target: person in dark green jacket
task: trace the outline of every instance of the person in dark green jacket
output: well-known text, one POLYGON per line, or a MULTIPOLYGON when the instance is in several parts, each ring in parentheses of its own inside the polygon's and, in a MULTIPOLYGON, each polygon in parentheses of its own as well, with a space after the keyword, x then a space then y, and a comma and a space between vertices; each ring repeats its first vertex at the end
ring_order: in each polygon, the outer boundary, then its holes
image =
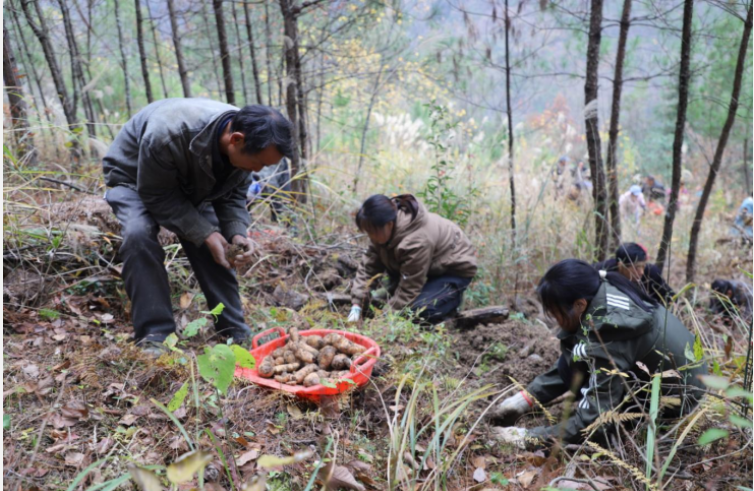
POLYGON ((103 160, 103 168, 108 189, 105 197, 120 222, 123 241, 119 252, 123 262, 122 274, 128 296, 131 300, 135 339, 148 353, 157 354, 163 349, 161 343, 176 328, 171 304, 170 289, 164 263, 165 253, 156 238, 161 225, 178 236, 210 307, 221 303, 226 307, 215 323, 216 330, 243 342, 251 332, 244 319, 237 283, 232 267, 251 261, 252 245, 246 233, 251 220, 246 207, 246 192, 251 181, 249 173, 277 163, 292 150, 292 126, 278 110, 256 104, 241 108, 205 99, 188 99, 165 99, 148 105, 130 119, 116 137, 103 160), (240 245, 245 252, 226 259, 230 244, 240 245))
POLYGON ((623 276, 616 272, 598 271, 584 261, 569 258, 550 268, 539 283, 537 291, 545 311, 555 319, 560 327, 561 357, 549 371, 537 377, 521 392, 503 401, 488 414, 491 418, 510 421, 536 408, 535 400, 544 405, 571 389, 576 399, 569 418, 560 424, 529 429, 517 428, 495 428, 494 433, 502 440, 524 448, 546 444, 554 440, 561 440, 567 443, 579 443, 586 438, 602 437, 608 425, 600 425, 595 434, 585 434, 584 430, 606 412, 614 410, 635 412, 648 409, 646 392, 638 390, 650 381, 651 375, 662 374, 662 395, 678 403, 663 408, 663 417, 678 417, 688 413, 697 403, 702 385, 698 376, 708 373, 705 362, 687 359, 686 348, 694 345, 695 338, 677 318, 645 293, 637 289, 623 276))

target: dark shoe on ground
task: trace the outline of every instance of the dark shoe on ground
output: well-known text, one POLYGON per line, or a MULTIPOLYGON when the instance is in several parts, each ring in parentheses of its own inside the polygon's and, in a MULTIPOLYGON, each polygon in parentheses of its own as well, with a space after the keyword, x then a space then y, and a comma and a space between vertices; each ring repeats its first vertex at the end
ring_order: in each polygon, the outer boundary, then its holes
POLYGON ((138 343, 138 346, 142 349, 142 353, 148 356, 156 359, 170 351, 161 341, 149 340, 145 340, 138 343))
POLYGON ((247 326, 236 326, 238 327, 228 328, 217 332, 221 335, 229 338, 233 338, 234 344, 243 345, 248 344, 252 337, 253 331, 247 326))

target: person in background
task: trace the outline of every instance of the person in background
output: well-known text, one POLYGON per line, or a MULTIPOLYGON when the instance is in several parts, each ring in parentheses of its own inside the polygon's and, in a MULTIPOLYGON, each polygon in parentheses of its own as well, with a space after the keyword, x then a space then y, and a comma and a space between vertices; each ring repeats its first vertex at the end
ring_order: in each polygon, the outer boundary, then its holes
POLYGON ((710 308, 714 314, 719 315, 729 319, 736 315, 740 316, 749 325, 752 321, 752 291, 750 285, 738 280, 731 280, 717 279, 711 284, 712 295, 710 301, 710 308))
POLYGON ((665 203, 667 195, 665 187, 663 185, 656 181, 655 177, 651 175, 647 175, 645 178, 644 183, 642 187, 642 191, 646 198, 651 202, 657 202, 661 204, 665 203))
POLYGON ((290 173, 287 159, 283 159, 279 164, 272 166, 265 167, 260 172, 252 172, 252 181, 247 191, 247 206, 259 199, 267 201, 270 207, 272 221, 276 222, 290 211, 290 205, 294 200, 292 192, 290 173))
POLYGON ((570 158, 566 156, 561 156, 551 174, 551 176, 555 189, 556 196, 560 196, 562 193, 567 192, 569 187, 567 167, 570 158))
POLYGON ((734 221, 734 225, 731 229, 731 234, 737 237, 745 236, 751 239, 753 235, 753 231, 752 226, 754 214, 754 202, 751 197, 747 197, 743 201, 740 206, 734 221))
POLYGON ((256 104, 241 108, 205 99, 167 99, 149 104, 126 123, 116 137, 103 161, 107 191, 105 197, 121 225, 123 241, 119 253, 123 260, 122 274, 132 307, 131 314, 136 342, 150 355, 158 355, 166 348, 161 344, 176 328, 171 302, 170 286, 164 262, 165 252, 156 238, 161 225, 176 233, 211 309, 221 303, 225 306, 215 323, 216 330, 240 343, 252 334, 244 318, 238 285, 233 268, 252 260, 253 244, 246 235, 251 220, 246 207, 246 192, 249 186, 251 172, 276 164, 285 156, 291 154, 293 142, 291 124, 278 110, 256 104), (233 244, 245 252, 227 258, 226 254, 233 244))
POLYGON ((626 278, 617 272, 597 271, 585 261, 566 259, 551 267, 540 281, 537 290, 545 312, 554 318, 560 327, 559 333, 561 356, 549 371, 535 378, 525 389, 492 408, 486 416, 491 419, 513 421, 535 408, 534 400, 546 404, 570 390, 576 398, 570 417, 560 424, 529 429, 515 427, 493 428, 493 435, 504 442, 522 448, 534 449, 558 440, 568 443, 579 444, 585 439, 604 441, 611 424, 603 424, 587 435, 583 432, 602 415, 615 410, 634 413, 648 410, 648 393, 645 389, 652 375, 675 369, 661 380, 661 396, 675 398, 678 403, 662 405, 661 413, 662 418, 675 418, 688 414, 696 405, 702 394, 702 384, 698 377, 708 373, 705 363, 687 359, 685 353, 688 346, 693 346, 695 338, 675 316, 642 292, 634 288, 626 278))
POLYGON ((355 218, 358 229, 368 235, 370 244, 359 267, 351 290, 352 304, 348 322, 358 322, 368 299, 372 281, 386 271, 390 278, 388 306, 395 310, 409 309, 417 313, 420 320, 430 324, 439 323, 455 315, 462 300, 463 294, 477 272, 477 260, 475 248, 457 224, 428 211, 413 195, 407 194, 392 198, 382 195, 373 195, 364 202, 355 218))
POLYGON ((640 186, 636 185, 632 185, 628 191, 620 196, 619 201, 619 206, 622 216, 628 220, 632 219, 629 223, 633 222, 633 225, 638 229, 641 218, 647 206, 640 186))
POLYGON ((619 246, 615 252, 614 257, 594 264, 593 267, 597 270, 616 271, 625 277, 634 285, 660 304, 667 304, 671 302, 675 293, 662 276, 662 272, 656 265, 649 263, 646 249, 642 245, 635 243, 626 243, 619 246))

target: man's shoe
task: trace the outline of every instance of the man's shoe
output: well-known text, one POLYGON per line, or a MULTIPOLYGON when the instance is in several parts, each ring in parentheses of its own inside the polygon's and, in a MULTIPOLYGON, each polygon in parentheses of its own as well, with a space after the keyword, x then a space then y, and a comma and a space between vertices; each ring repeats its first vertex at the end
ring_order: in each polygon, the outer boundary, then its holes
POLYGON ((164 342, 149 340, 144 340, 138 343, 138 345, 141 349, 143 354, 156 359, 170 351, 163 343, 164 342))
POLYGON ((234 344, 238 344, 241 345, 249 342, 252 336, 253 332, 249 327, 244 325, 245 326, 238 326, 224 329, 218 332, 220 334, 229 338, 233 338, 234 344))

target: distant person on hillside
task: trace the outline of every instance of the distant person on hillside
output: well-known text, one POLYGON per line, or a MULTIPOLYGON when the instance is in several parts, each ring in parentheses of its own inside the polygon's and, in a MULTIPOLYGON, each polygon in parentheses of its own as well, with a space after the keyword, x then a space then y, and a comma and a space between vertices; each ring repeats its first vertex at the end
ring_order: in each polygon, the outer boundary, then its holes
POLYGON ((493 435, 503 442, 524 449, 532 450, 559 441, 570 444, 578 444, 585 440, 607 441, 607 433, 616 429, 609 421, 595 426, 594 431, 584 432, 600 417, 611 411, 634 413, 648 412, 651 375, 674 369, 678 375, 668 375, 661 380, 661 396, 677 399, 677 404, 661 405, 660 418, 678 418, 689 414, 703 394, 699 376, 708 374, 704 362, 688 359, 685 354, 696 338, 672 313, 632 286, 626 278, 616 272, 598 272, 586 262, 574 259, 566 259, 551 267, 540 281, 537 290, 543 309, 561 326, 557 336, 560 340, 561 356, 549 371, 536 377, 524 390, 506 399, 490 410, 487 416, 505 424, 514 424, 518 418, 570 391, 576 397, 569 418, 560 424, 532 428, 508 427, 492 428, 493 435))
POLYGON ((714 314, 729 318, 735 315, 741 316, 748 325, 752 320, 752 294, 751 283, 748 284, 741 281, 718 279, 711 284, 712 295, 710 301, 710 308, 714 314))
POLYGON ((747 197, 743 201, 740 206, 734 221, 734 225, 731 229, 731 234, 738 237, 743 235, 751 239, 753 235, 752 227, 754 215, 754 202, 751 197, 747 197))
POLYGON ((422 321, 431 324, 439 323, 455 315, 466 290, 477 271, 476 249, 458 225, 440 216, 430 212, 412 195, 408 194, 390 198, 383 195, 373 195, 365 201, 356 216, 356 227, 368 235, 370 244, 359 267, 351 289, 352 307, 347 322, 358 322, 361 318, 362 310, 368 303, 372 282, 385 271, 390 278, 388 307, 400 311, 406 309, 416 312, 422 321))
POLYGON ((631 283, 660 304, 670 303, 675 293, 662 277, 662 273, 656 265, 647 262, 647 251, 642 245, 635 243, 626 243, 619 246, 614 257, 593 265, 596 270, 616 271, 628 279, 631 283))
POLYGON ((568 156, 561 156, 558 161, 555 167, 551 173, 551 176, 557 197, 568 191, 569 184, 568 179, 569 177, 567 168, 569 160, 568 156))
POLYGON ((260 172, 251 172, 252 181, 247 191, 247 204, 251 205, 255 200, 265 200, 270 206, 272 222, 276 222, 290 210, 290 205, 294 200, 292 192, 290 173, 287 159, 283 159, 279 164, 263 168, 260 172))
POLYGON ((105 197, 121 224, 123 241, 119 253, 123 260, 122 274, 132 307, 131 318, 134 325, 135 340, 148 354, 158 355, 166 348, 161 344, 176 328, 167 273, 165 269, 165 252, 156 238, 161 225, 178 236, 210 308, 222 303, 225 309, 216 319, 215 330, 240 342, 246 341, 252 332, 245 321, 234 268, 252 260, 253 244, 246 235, 251 220, 246 207, 246 195, 250 182, 250 173, 278 163, 285 155, 290 155, 293 142, 291 124, 278 110, 256 104, 241 108, 201 98, 179 99, 163 100, 149 104, 126 123, 116 137, 103 161, 105 179, 108 189, 105 197), (237 246, 242 252, 226 257, 232 246, 237 246))
POLYGON ((621 214, 628 222, 633 224, 638 229, 643 214, 647 206, 640 186, 636 185, 632 185, 628 191, 620 196, 619 201, 619 206, 621 214))
POLYGON ((655 177, 651 175, 647 175, 643 186, 642 187, 642 192, 645 198, 648 202, 647 207, 648 212, 654 215, 662 215, 665 210, 665 203, 667 196, 667 191, 663 185, 656 181, 655 177))

